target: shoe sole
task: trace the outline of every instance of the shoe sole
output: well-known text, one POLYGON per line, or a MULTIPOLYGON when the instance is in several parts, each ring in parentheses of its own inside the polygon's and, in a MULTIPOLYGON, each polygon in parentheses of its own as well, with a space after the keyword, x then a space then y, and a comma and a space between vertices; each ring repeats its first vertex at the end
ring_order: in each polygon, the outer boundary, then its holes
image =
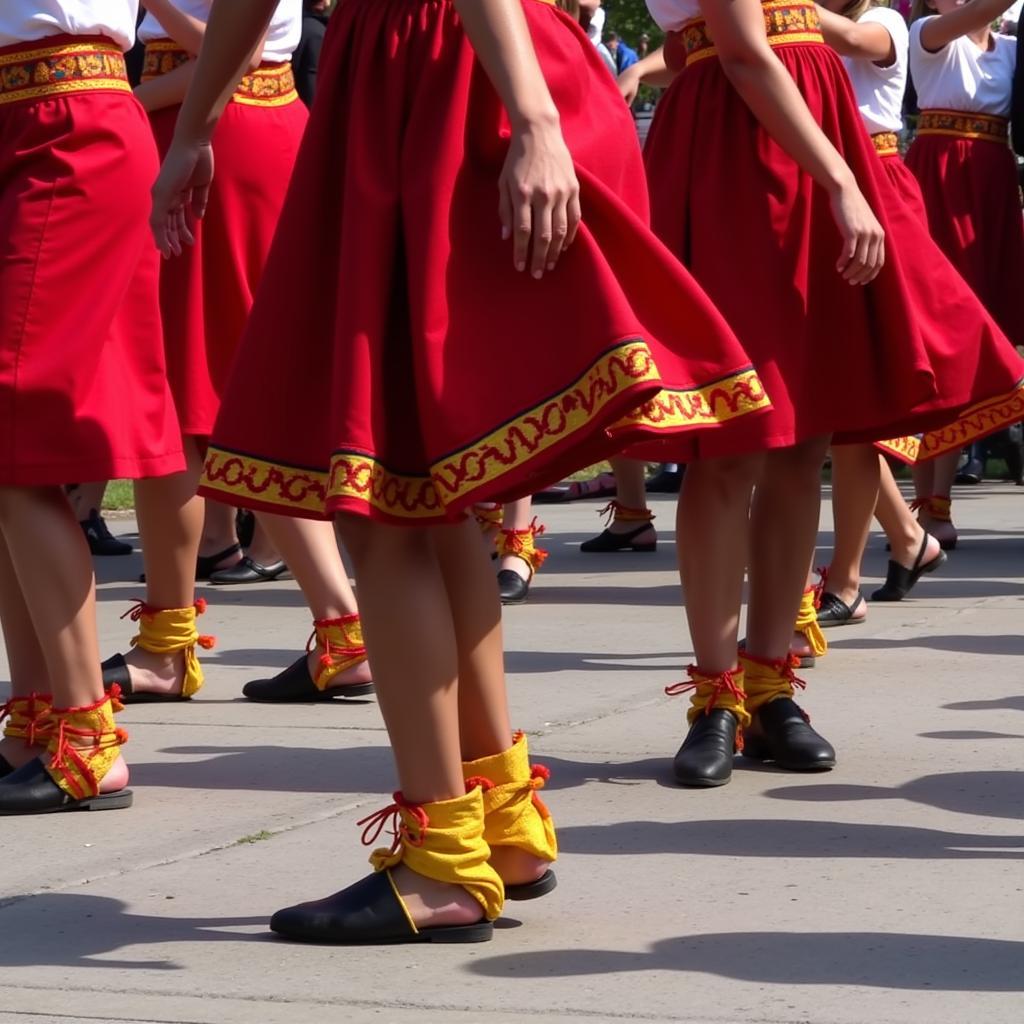
POLYGON ((731 777, 721 780, 699 779, 684 779, 674 774, 674 779, 679 786, 685 788, 701 789, 716 788, 726 785, 731 781, 731 777))
POLYGON ((505 895, 507 900, 521 902, 538 899, 552 892, 557 886, 557 879, 553 871, 548 870, 540 878, 532 882, 505 886, 505 895))
POLYGON ((282 705, 287 704, 297 705, 306 704, 341 704, 350 699, 373 695, 376 691, 373 683, 334 688, 315 695, 291 697, 267 697, 251 696, 243 692, 243 697, 253 703, 282 705))
POLYGON ((123 790, 118 792, 109 794, 101 794, 97 797, 75 802, 67 805, 37 810, 15 811, 0 810, 0 817, 22 817, 61 813, 67 813, 87 811, 104 811, 130 808, 133 803, 133 790, 123 790))
POLYGON ((285 940, 306 944, 332 946, 378 946, 428 943, 443 944, 465 944, 491 941, 493 937, 494 927, 492 922, 482 922, 476 925, 441 927, 424 929, 416 933, 388 938, 370 938, 364 939, 354 936, 342 938, 334 938, 310 932, 298 932, 290 933, 272 930, 274 934, 285 940))

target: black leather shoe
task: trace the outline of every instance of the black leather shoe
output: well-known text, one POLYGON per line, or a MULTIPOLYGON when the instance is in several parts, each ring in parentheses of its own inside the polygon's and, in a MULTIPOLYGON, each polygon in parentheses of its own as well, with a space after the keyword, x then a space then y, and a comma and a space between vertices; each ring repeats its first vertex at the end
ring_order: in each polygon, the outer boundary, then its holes
POLYGON ((513 570, 506 570, 498 571, 497 578, 500 598, 503 604, 516 604, 525 602, 529 593, 530 583, 513 570))
POLYGON ((0 781, 0 815, 5 816, 38 814, 82 810, 109 810, 131 807, 133 800, 132 791, 127 789, 112 793, 76 800, 71 797, 52 780, 41 758, 35 758, 0 781))
POLYGON ((209 583, 216 585, 233 585, 275 581, 287 573, 287 567, 284 561, 279 561, 266 565, 261 564, 246 556, 232 567, 211 572, 209 576, 209 583))
POLYGON ((14 767, 0 754, 0 779, 7 777, 9 775, 15 771, 14 767))
POLYGON ((909 569, 894 560, 889 560, 885 584, 872 594, 872 602, 889 602, 902 601, 923 575, 932 573, 938 569, 947 561, 947 557, 941 546, 938 554, 927 563, 922 563, 927 547, 929 536, 926 531, 913 566, 909 569))
POLYGON ((581 552, 588 553, 603 553, 627 550, 638 552, 656 552, 657 544, 656 539, 638 543, 636 539, 648 531, 654 532, 652 525, 649 521, 641 524, 633 530, 623 533, 619 533, 606 529, 600 535, 582 543, 580 547, 581 552))
POLYGON ((709 712, 701 714, 692 725, 673 762, 673 770, 676 781, 682 786, 706 788, 725 785, 731 778, 738 725, 738 720, 732 712, 724 709, 713 709, 709 712))
POLYGON ((110 532, 106 522, 100 513, 95 509, 91 509, 88 518, 79 523, 88 543, 91 554, 95 556, 124 556, 132 554, 133 545, 114 537, 110 532))
POLYGON ((774 762, 780 767, 793 771, 822 771, 832 769, 836 763, 836 753, 831 744, 812 729, 806 715, 790 697, 780 697, 761 707, 754 715, 752 726, 744 735, 743 755, 754 760, 774 762))
POLYGON ((272 916, 270 929, 284 938, 302 942, 328 944, 383 944, 429 942, 464 943, 489 941, 493 936, 493 924, 485 919, 471 925, 435 927, 413 930, 403 906, 393 889, 387 871, 372 874, 341 891, 322 900, 304 903, 279 911, 272 916))
POLYGON ((322 691, 318 688, 309 672, 307 658, 304 653, 290 666, 272 678, 249 681, 243 688, 243 695, 254 702, 277 703, 322 703, 331 702, 336 698, 347 698, 367 695, 374 693, 374 686, 372 682, 330 687, 322 691))
POLYGON ((123 705, 165 703, 177 703, 191 701, 191 697, 184 696, 180 693, 166 693, 143 691, 134 691, 127 662, 122 654, 115 654, 101 663, 102 678, 105 692, 110 692, 113 686, 118 686, 120 691, 118 698, 123 705))

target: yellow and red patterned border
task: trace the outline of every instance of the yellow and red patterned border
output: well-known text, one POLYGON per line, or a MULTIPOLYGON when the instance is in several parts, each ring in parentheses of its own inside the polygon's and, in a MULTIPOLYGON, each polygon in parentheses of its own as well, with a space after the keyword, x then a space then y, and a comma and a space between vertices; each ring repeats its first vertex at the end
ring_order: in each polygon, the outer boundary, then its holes
POLYGON ((1024 420, 1024 380, 1011 392, 978 403, 967 410, 948 426, 924 433, 920 438, 912 436, 879 442, 876 447, 902 461, 909 464, 932 459, 952 451, 957 451, 980 439, 1024 420))
POLYGON ((871 139, 875 149, 880 157, 891 157, 899 155, 899 138, 896 132, 880 132, 872 135, 871 139))
MULTIPOLYGON (((290 62, 278 63, 266 63, 243 76, 232 97, 232 101, 241 105, 267 107, 285 106, 298 100, 293 69, 290 62)), ((154 40, 146 45, 142 81, 148 81, 170 73, 193 58, 173 40, 154 40)))
POLYGON ((922 136, 932 135, 949 136, 988 141, 1006 145, 1009 138, 1009 123, 1007 118, 975 113, 937 109, 921 110, 917 126, 917 135, 922 136))
MULTIPOLYGON (((528 465, 534 458, 572 439, 600 417, 609 406, 637 387, 657 381, 659 376, 647 344, 631 340, 609 351, 571 386, 532 409, 508 421, 473 444, 433 463, 429 475, 400 474, 388 469, 372 453, 341 450, 334 453, 329 469, 315 469, 277 464, 255 456, 212 446, 208 453, 202 485, 205 494, 219 494, 295 514, 324 517, 330 505, 351 500, 389 518, 422 523, 450 519, 450 508, 462 505, 481 488, 528 465)), ((722 381, 681 391, 664 391, 608 428, 611 434, 635 431, 638 426, 668 433, 725 422, 747 413, 768 408, 770 403, 755 372, 748 368, 722 381)))
POLYGON ((131 92, 123 53, 116 44, 97 41, 46 47, 35 47, 15 50, 0 54, 0 105, 88 91, 108 91, 131 92))
MULTIPOLYGON (((824 43, 819 18, 815 4, 798 0, 770 0, 762 4, 766 33, 769 43, 772 47, 802 43, 824 43)), ((685 50, 687 66, 701 60, 716 56, 717 51, 703 19, 697 18, 687 22, 675 33, 668 33, 677 37, 685 50)))

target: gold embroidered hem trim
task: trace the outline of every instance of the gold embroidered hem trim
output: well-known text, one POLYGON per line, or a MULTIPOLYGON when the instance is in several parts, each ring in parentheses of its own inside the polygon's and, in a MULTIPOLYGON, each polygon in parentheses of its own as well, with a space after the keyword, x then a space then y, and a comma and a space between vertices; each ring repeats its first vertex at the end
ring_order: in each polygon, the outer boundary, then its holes
MULTIPOLYGON (((371 453, 341 450, 334 453, 329 469, 307 468, 276 464, 253 455, 210 446, 202 483, 205 490, 322 517, 329 503, 344 499, 355 500, 394 518, 423 521, 447 519, 447 509, 485 485, 523 467, 538 456, 582 432, 613 401, 635 387, 659 379, 650 348, 640 340, 621 344, 600 358, 573 385, 530 410, 515 417, 471 445, 433 464, 429 475, 409 475, 391 471, 371 453)), ((669 433, 690 427, 712 426, 771 405, 756 372, 748 369, 713 384, 680 391, 663 391, 607 428, 611 434, 633 432, 638 427, 669 433)))
POLYGON ((0 105, 90 91, 131 92, 123 53, 114 43, 94 42, 19 50, 0 55, 0 105))

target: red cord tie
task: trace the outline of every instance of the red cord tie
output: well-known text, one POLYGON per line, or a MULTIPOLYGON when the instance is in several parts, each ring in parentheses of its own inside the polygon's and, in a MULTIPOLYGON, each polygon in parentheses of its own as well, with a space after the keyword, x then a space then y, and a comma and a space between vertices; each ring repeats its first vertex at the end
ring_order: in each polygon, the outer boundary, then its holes
POLYGON ((471 792, 478 787, 484 792, 487 792, 495 787, 495 783, 491 780, 482 776, 472 776, 465 779, 465 786, 467 794, 471 792))
POLYGON ((698 677, 698 670, 696 666, 688 666, 687 671, 691 678, 689 683, 682 682, 666 687, 664 691, 667 696, 678 696, 691 691, 697 691, 703 686, 711 685, 711 691, 704 709, 704 714, 709 714, 716 704, 720 696, 728 694, 734 697, 736 701, 741 702, 745 701, 747 696, 741 687, 737 684, 733 670, 728 670, 712 678, 698 677))
POLYGON ((11 697, 0 709, 0 724, 6 718, 13 715, 16 704, 24 704, 20 714, 24 721, 24 727, 26 731, 24 742, 28 745, 39 745, 38 741, 44 738, 42 733, 48 722, 49 717, 50 703, 46 701, 41 702, 38 694, 32 693, 27 698, 19 697, 11 697))
POLYGON ((531 767, 531 776, 528 784, 532 790, 531 797, 531 801, 536 808, 543 813, 547 810, 539 795, 539 790, 544 788, 551 775, 550 769, 546 766, 542 764, 533 764, 531 767))
POLYGON ((816 569, 815 572, 819 577, 819 582, 812 587, 814 594, 814 606, 816 610, 820 610, 823 595, 826 587, 829 571, 828 566, 823 566, 816 569))
POLYGON ((403 841, 412 846, 421 847, 424 843, 430 820, 426 812, 421 806, 407 802, 400 791, 393 794, 394 802, 357 822, 357 827, 363 827, 362 844, 369 846, 376 842, 387 827, 392 837, 390 853, 395 853, 403 841), (414 836, 402 819, 401 813, 403 809, 415 816, 418 835, 414 836))

